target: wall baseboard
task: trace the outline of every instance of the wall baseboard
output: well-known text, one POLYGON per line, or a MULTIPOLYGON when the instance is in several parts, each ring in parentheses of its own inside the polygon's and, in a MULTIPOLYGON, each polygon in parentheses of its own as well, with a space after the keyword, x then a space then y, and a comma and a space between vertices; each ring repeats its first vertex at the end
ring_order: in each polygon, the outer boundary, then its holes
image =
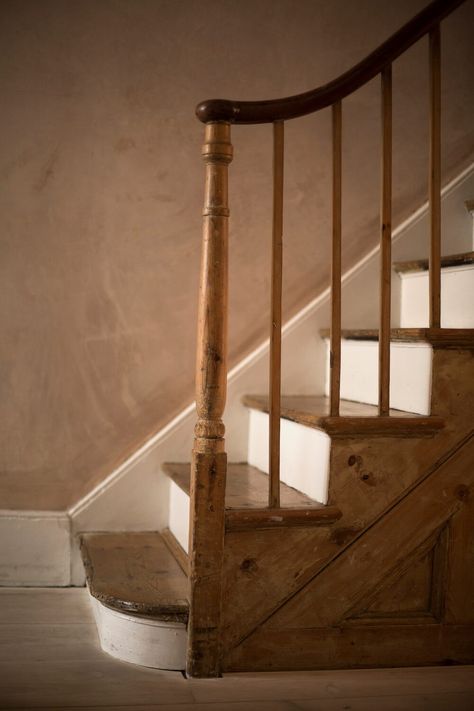
MULTIPOLYGON (((46 512, 0 511, 0 586, 47 586, 84 585, 84 575, 77 542, 77 533, 96 530, 161 530, 168 526, 170 491, 169 480, 160 469, 164 461, 189 461, 196 407, 192 403, 85 496, 66 512, 46 512)), ((282 392, 288 394, 314 393, 323 395, 326 366, 325 344, 317 335, 319 329, 328 326, 330 291, 326 289, 311 301, 284 325, 282 343, 283 374, 282 392)), ((240 401, 245 393, 266 392, 268 380, 268 359, 269 343, 268 338, 237 364, 228 374, 228 393, 225 417, 228 461, 242 461, 247 458, 249 414, 240 401)), ((344 310, 342 327, 375 328, 378 322, 378 305, 373 296, 379 278, 379 250, 376 246, 342 276, 344 310)), ((443 254, 470 250, 471 218, 463 203, 474 198, 474 162, 443 188, 443 254)), ((393 232, 393 260, 414 259, 424 255, 428 248, 428 203, 424 203, 393 232)), ((392 326, 398 325, 399 314, 394 308, 392 326)), ((397 298, 397 281, 394 277, 394 305, 397 298)))
POLYGON ((71 557, 70 518, 66 512, 34 511, 16 511, 0 510, 0 586, 70 586, 70 563, 71 557))

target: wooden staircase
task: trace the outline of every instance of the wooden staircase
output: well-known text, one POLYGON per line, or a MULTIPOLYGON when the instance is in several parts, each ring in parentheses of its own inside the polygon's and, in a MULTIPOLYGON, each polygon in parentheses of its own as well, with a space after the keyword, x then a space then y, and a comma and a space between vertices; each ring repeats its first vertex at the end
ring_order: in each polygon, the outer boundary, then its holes
POLYGON ((472 276, 447 296, 445 273, 455 274, 474 265, 474 252, 440 258, 439 90, 439 22, 461 2, 436 0, 356 68, 331 84, 301 96, 272 102, 208 101, 198 107, 198 115, 207 125, 203 154, 207 169, 199 316, 197 376, 197 420, 192 463, 165 463, 170 490, 169 528, 160 532, 89 533, 82 536, 81 549, 103 648, 117 657, 147 666, 185 670, 189 676, 217 676, 226 671, 285 670, 377 666, 474 663, 474 314, 466 310, 466 282, 474 295, 472 276), (283 121, 326 107, 333 106, 333 250, 331 327, 319 334, 327 343, 328 362, 326 394, 281 395, 281 254, 283 166, 283 121), (226 390, 227 248, 227 168, 231 160, 230 123, 266 123, 274 125, 274 207, 271 335, 269 395, 247 395, 242 399, 250 418, 248 462, 226 463, 223 417, 226 390), (399 328, 390 329, 391 63, 424 34, 430 35, 431 85, 431 258, 395 264, 398 275, 427 272, 427 312, 416 328, 405 323, 411 302, 407 299, 399 328), (348 331, 341 328, 341 100, 380 72, 382 77, 384 127, 381 238, 381 328, 348 331), (449 327, 461 310, 468 327, 449 327))

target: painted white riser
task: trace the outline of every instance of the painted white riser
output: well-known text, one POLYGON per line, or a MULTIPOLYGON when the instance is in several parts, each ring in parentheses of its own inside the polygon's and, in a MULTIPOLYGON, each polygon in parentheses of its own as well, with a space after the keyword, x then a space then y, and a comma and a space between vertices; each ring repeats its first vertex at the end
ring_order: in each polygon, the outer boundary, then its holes
MULTIPOLYGON (((466 265, 464 266, 444 268, 441 274, 441 326, 448 328, 474 328, 474 265, 466 265)), ((400 274, 401 288, 400 327, 405 328, 429 326, 429 280, 428 271, 400 274)))
POLYGON ((169 501, 169 508, 168 527, 187 554, 189 550, 189 535, 190 499, 188 495, 170 478, 169 501))
MULTIPOLYGON (((431 397, 432 349, 429 344, 421 343, 392 343, 390 350, 390 404, 392 408, 423 415, 430 415, 431 397)), ((378 404, 378 341, 343 340, 341 346, 341 398, 374 405, 378 404)), ((326 376, 326 395, 329 395, 329 342, 327 342, 326 376)))
POLYGON ((104 605, 94 597, 90 596, 100 640, 101 648, 110 655, 123 661, 148 667, 169 670, 184 670, 186 662, 187 629, 185 623, 167 622, 118 611, 104 605))
MULTIPOLYGON (((328 496, 329 462, 330 450, 330 438, 325 432, 284 419, 281 421, 280 454, 280 478, 282 482, 304 493, 316 501, 326 504, 328 496)), ((256 410, 250 409, 248 459, 248 463, 267 473, 269 472, 269 454, 268 450, 269 432, 269 415, 256 410)))

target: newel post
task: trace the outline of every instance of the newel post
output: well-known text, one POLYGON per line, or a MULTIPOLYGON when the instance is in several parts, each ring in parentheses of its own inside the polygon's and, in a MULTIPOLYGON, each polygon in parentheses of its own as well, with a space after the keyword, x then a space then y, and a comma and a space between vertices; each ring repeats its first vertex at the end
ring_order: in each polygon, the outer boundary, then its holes
POLYGON ((232 159, 229 123, 208 123, 205 130, 205 141, 202 152, 206 168, 205 195, 203 214, 203 236, 198 315, 196 384, 196 405, 198 418, 195 429, 191 476, 190 547, 190 615, 188 628, 187 676, 210 677, 219 675, 219 642, 225 515, 225 484, 227 463, 225 449, 223 415, 226 398, 227 370, 228 237, 228 166, 232 159))

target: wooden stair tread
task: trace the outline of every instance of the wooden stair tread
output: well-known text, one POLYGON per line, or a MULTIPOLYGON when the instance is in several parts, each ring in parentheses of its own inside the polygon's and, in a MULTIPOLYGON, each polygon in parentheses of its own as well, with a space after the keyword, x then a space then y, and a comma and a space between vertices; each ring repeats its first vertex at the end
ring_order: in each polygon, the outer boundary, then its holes
MULTIPOLYGON (((474 348, 474 329, 464 328, 392 328, 390 337, 392 342, 405 342, 409 343, 424 342, 429 344, 436 348, 474 348)), ((342 329, 341 335, 343 339, 368 341, 366 340, 378 341, 379 335, 378 329, 342 329)), ((322 338, 329 338, 331 329, 325 328, 320 330, 320 334, 322 338)))
MULTIPOLYGON (((361 434, 409 436, 431 435, 444 426, 444 421, 439 417, 419 415, 397 410, 390 410, 390 416, 379 417, 377 406, 345 400, 340 401, 340 417, 330 417, 329 412, 329 398, 323 396, 307 395, 283 395, 281 399, 281 417, 301 424, 323 430, 332 436, 341 435, 356 435, 361 434)), ((268 413, 269 409, 269 396, 255 395, 245 395, 241 402, 248 407, 268 413)))
MULTIPOLYGON (((226 509, 260 509, 266 507, 268 502, 268 475, 257 468, 246 463, 229 463, 227 469, 226 492, 226 509)), ((321 503, 315 501, 303 493, 281 482, 280 488, 281 502, 281 508, 325 508, 321 503)), ((162 470, 184 491, 189 495, 190 491, 190 463, 165 463, 162 470)))
POLYGON ((188 579, 158 532, 113 532, 111 533, 87 533, 81 535, 81 552, 85 568, 87 581, 91 595, 108 606, 122 611, 141 614, 165 621, 186 622, 188 617, 188 579))
MULTIPOLYGON (((429 259, 421 259, 417 260, 398 261, 392 265, 397 273, 405 273, 427 271, 429 267, 429 259)), ((466 252, 445 256, 441 258, 441 268, 455 267, 474 263, 474 251, 470 251, 466 252)))

